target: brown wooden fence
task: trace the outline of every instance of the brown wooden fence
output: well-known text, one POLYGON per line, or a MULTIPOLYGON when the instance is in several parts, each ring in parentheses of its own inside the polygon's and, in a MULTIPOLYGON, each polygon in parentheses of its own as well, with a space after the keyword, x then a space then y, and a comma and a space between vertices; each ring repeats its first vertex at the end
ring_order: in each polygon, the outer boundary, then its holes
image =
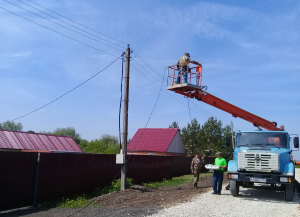
MULTIPOLYGON (((34 153, 12 152, 0 152, 0 211, 6 210, 38 204, 46 200, 63 197, 67 197, 75 194, 79 194, 97 188, 106 186, 114 180, 120 178, 120 173, 121 165, 115 164, 116 160, 115 155, 89 154, 65 153, 34 153)), ((186 174, 190 174, 190 168, 191 158, 186 157, 130 155, 127 166, 128 177, 133 179, 134 183, 161 181, 165 178, 170 179, 174 176, 186 174)))

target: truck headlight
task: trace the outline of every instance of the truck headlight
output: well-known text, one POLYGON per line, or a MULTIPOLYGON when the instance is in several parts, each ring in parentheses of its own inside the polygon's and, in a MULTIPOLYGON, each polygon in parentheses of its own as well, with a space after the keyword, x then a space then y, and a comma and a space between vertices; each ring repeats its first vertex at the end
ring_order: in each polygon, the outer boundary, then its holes
POLYGON ((238 174, 231 174, 231 178, 234 179, 238 179, 238 174))
POLYGON ((288 178, 286 177, 280 177, 280 182, 288 182, 288 178))

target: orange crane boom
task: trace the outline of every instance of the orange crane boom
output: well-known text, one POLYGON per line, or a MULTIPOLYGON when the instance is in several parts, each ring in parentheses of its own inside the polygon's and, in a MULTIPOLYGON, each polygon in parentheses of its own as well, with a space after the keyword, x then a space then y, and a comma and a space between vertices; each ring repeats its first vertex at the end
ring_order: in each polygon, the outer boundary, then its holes
POLYGON ((194 64, 198 66, 190 68, 191 69, 188 73, 188 83, 182 83, 180 82, 176 84, 175 82, 177 77, 181 77, 180 81, 182 81, 182 75, 175 76, 176 70, 180 70, 180 66, 175 65, 169 67, 169 73, 171 68, 172 73, 167 76, 172 79, 172 86, 168 86, 167 89, 183 95, 190 98, 195 98, 208 104, 224 111, 228 113, 232 114, 233 117, 238 117, 252 123, 256 127, 260 128, 261 127, 268 130, 273 131, 279 131, 284 130, 283 125, 281 128, 277 128, 277 122, 271 122, 253 114, 238 107, 231 104, 208 93, 204 89, 201 85, 202 67, 203 66, 194 64), (195 83, 197 85, 191 84, 194 79, 199 79, 195 83), (195 73, 193 69, 197 70, 195 73), (198 83, 200 79, 200 84, 198 83))

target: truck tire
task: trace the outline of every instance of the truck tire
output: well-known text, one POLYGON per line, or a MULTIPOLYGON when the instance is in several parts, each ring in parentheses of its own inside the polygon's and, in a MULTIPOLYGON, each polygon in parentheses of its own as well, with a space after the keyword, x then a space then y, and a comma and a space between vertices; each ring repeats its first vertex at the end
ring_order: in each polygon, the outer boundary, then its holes
POLYGON ((294 192, 294 184, 293 182, 290 184, 286 184, 285 189, 285 197, 286 201, 291 201, 293 200, 294 192))
POLYGON ((231 180, 230 181, 230 189, 232 196, 236 196, 234 197, 238 196, 239 192, 239 185, 237 181, 231 180))

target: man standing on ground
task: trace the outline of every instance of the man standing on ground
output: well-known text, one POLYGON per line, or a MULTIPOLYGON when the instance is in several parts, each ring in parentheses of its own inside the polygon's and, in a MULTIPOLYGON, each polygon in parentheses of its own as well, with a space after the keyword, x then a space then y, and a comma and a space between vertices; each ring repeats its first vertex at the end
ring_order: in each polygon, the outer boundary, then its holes
POLYGON ((177 63, 177 67, 179 71, 178 72, 178 77, 176 79, 176 84, 179 84, 180 82, 180 76, 182 73, 183 82, 181 83, 187 83, 187 79, 188 65, 189 62, 196 64, 202 65, 198 62, 191 59, 189 53, 185 53, 184 56, 179 59, 177 63))
POLYGON ((195 156, 196 157, 192 159, 191 166, 191 173, 194 174, 193 182, 194 184, 194 188, 197 189, 198 189, 197 183, 199 179, 200 169, 201 171, 202 165, 204 164, 204 160, 203 156, 200 160, 199 155, 200 154, 196 154, 195 156))
POLYGON ((219 166, 219 169, 215 170, 214 169, 213 178, 213 194, 216 194, 221 195, 222 185, 223 179, 223 175, 224 171, 227 166, 227 163, 225 159, 223 157, 222 159, 222 154, 221 152, 217 152, 217 157, 214 164, 215 166, 219 166))

